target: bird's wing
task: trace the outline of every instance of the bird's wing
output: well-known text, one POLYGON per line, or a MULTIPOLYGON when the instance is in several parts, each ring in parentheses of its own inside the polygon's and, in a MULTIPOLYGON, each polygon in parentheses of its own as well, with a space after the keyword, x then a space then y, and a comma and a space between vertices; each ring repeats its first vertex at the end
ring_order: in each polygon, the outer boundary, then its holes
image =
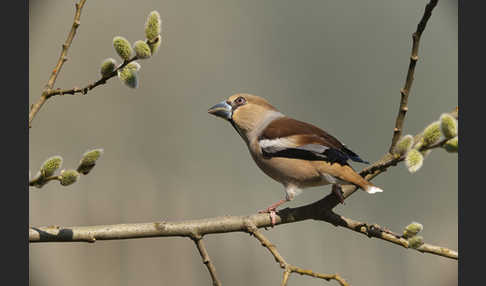
POLYGON ((331 162, 337 162, 343 165, 350 159, 358 162, 369 163, 362 160, 357 154, 350 150, 337 139, 323 130, 313 125, 287 117, 283 117, 275 120, 267 126, 259 137, 259 144, 264 155, 268 157, 281 157, 294 158, 308 160, 323 160, 331 162))

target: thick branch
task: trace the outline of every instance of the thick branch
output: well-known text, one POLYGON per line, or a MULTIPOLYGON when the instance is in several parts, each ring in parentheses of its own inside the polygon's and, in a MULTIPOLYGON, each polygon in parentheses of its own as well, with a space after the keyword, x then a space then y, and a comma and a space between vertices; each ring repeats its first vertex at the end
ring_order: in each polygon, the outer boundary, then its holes
POLYGON ((437 4, 439 0, 432 0, 426 5, 424 13, 417 27, 417 29, 412 35, 413 42, 409 66, 404 87, 400 90, 401 96, 400 104, 398 114, 396 119, 394 131, 391 145, 388 152, 392 153, 394 148, 401 136, 402 132, 403 125, 406 113, 408 110, 407 103, 408 105, 408 99, 411 89, 414 78, 414 74, 416 63, 418 60, 418 53, 420 38, 426 26, 427 22, 431 16, 432 11, 437 4))
POLYGON ((67 62, 67 53, 70 46, 76 34, 76 32, 80 24, 80 20, 81 12, 86 0, 81 0, 75 4, 76 10, 73 23, 71 29, 65 42, 62 46, 62 50, 60 56, 56 65, 52 72, 44 90, 41 95, 38 101, 33 105, 29 114, 29 129, 31 126, 31 124, 35 116, 46 101, 49 97, 49 93, 52 88, 63 65, 66 60, 67 62))
POLYGON ((322 279, 329 281, 332 280, 336 280, 342 286, 350 286, 340 275, 336 274, 323 274, 300 268, 287 263, 277 250, 274 244, 271 243, 258 229, 255 225, 249 222, 247 226, 247 231, 255 237, 264 247, 268 249, 282 269, 284 269, 282 282, 280 286, 285 286, 291 273, 296 273, 322 279))
MULTIPOLYGON (((107 240, 130 239, 152 237, 172 237, 176 236, 193 238, 195 233, 202 235, 218 233, 241 232, 247 232, 249 225, 259 228, 271 227, 272 223, 268 214, 257 214, 249 216, 228 216, 186 221, 176 222, 158 222, 127 224, 69 227, 50 226, 46 227, 30 227, 29 232, 29 242, 94 242, 98 240, 107 240)), ((321 200, 308 205, 296 208, 287 208, 277 213, 276 220, 276 225, 291 223, 311 219, 329 222, 334 225, 341 226, 357 231, 356 226, 365 224, 338 216, 329 210, 329 195, 321 200)), ((438 246, 428 245, 420 250, 424 252, 457 259, 457 254, 454 258, 454 251, 438 246), (443 251, 435 251, 440 248, 443 251)), ((400 245, 405 246, 401 240, 395 240, 385 232, 384 234, 376 237, 400 245)))
POLYGON ((211 260, 200 235, 196 235, 192 237, 192 238, 195 243, 203 262, 206 266, 210 274, 212 280, 213 286, 221 286, 221 283, 217 277, 216 273, 216 269, 214 265, 211 260))

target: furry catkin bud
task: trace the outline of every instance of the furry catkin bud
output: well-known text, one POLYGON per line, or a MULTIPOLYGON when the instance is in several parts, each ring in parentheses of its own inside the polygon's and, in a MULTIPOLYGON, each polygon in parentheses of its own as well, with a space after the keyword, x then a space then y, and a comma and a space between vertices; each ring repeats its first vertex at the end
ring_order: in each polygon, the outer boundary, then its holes
POLYGON ((54 175, 55 171, 61 167, 62 163, 63 160, 61 156, 53 156, 45 161, 42 166, 40 172, 43 177, 49 177, 53 175, 54 175))
POLYGON ((438 142, 440 140, 441 134, 440 122, 438 121, 432 123, 425 128, 423 132, 423 146, 425 146, 426 147, 438 142))
POLYGON ((60 184, 64 186, 66 186, 70 185, 74 183, 78 180, 79 176, 79 173, 75 170, 69 169, 71 170, 63 170, 60 175, 60 184))
POLYGON ((128 40, 123 37, 119 36, 115 36, 113 40, 113 45, 115 49, 115 50, 121 58, 125 60, 129 60, 131 58, 132 52, 133 54, 132 48, 128 40))
POLYGON ((154 55, 158 50, 161 44, 161 37, 159 34, 154 40, 150 41, 148 41, 148 45, 149 45, 151 51, 151 55, 154 55))
POLYGON ((134 43, 134 49, 136 54, 138 58, 143 59, 145 59, 151 57, 151 50, 149 46, 146 42, 139 40, 134 43))
POLYGON ((408 238, 410 238, 414 236, 424 229, 423 228, 422 224, 421 224, 417 222, 412 222, 406 227, 403 233, 403 237, 408 238))
POLYGON ((400 155, 406 154, 411 148, 413 144, 414 139, 412 135, 405 135, 407 136, 403 136, 398 142, 395 148, 395 153, 399 154, 400 155))
POLYGON ((423 163, 423 156, 419 151, 415 149, 412 149, 406 154, 405 163, 410 173, 414 173, 417 171, 422 167, 423 163))
POLYGON ((93 149, 95 150, 86 151, 88 152, 84 153, 79 165, 77 169, 78 172, 85 175, 89 173, 96 164, 96 162, 102 154, 103 153, 103 149, 93 149))
POLYGON ((451 139, 450 139, 444 143, 443 147, 447 152, 452 153, 457 153, 458 151, 458 138, 457 136, 451 139))
POLYGON ((412 248, 416 249, 417 248, 424 244, 423 237, 421 236, 414 236, 408 239, 409 247, 412 248))
POLYGON ((441 125, 441 130, 444 137, 448 139, 453 138, 457 136, 457 122, 455 118, 450 115, 445 113, 441 115, 440 119, 441 125))
POLYGON ((100 69, 100 72, 103 77, 105 77, 107 76, 115 70, 116 66, 116 61, 112 58, 108 58, 103 61, 103 62, 100 69))
POLYGON ((417 142, 413 145, 412 146, 413 150, 414 149, 420 150, 424 144, 424 141, 422 137, 420 137, 418 141, 419 142, 417 142))
POLYGON ((138 62, 133 61, 126 65, 126 68, 130 69, 132 71, 136 72, 140 70, 141 66, 138 62))
POLYGON ((138 86, 138 76, 136 70, 133 69, 127 65, 127 66, 122 69, 118 70, 118 78, 124 83, 128 86, 132 88, 137 88, 138 86))
POLYGON ((149 13, 145 26, 145 32, 146 38, 150 41, 154 40, 161 32, 161 22, 160 15, 158 11, 153 11, 149 13))

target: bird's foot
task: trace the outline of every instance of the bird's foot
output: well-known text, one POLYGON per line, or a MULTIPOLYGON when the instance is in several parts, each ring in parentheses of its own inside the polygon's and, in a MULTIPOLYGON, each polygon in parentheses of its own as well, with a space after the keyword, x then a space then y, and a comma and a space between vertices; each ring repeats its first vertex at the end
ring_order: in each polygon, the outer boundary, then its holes
POLYGON ((272 207, 266 208, 268 209, 258 211, 258 213, 269 213, 271 219, 271 223, 272 227, 273 228, 276 223, 276 207, 270 208, 272 207))
POLYGON ((276 208, 286 202, 289 201, 287 198, 285 198, 273 204, 266 209, 264 210, 259 211, 258 213, 269 213, 270 215, 272 227, 276 224, 276 208))
POLYGON ((344 194, 340 185, 336 184, 333 184, 332 188, 332 192, 335 194, 338 199, 340 203, 344 205, 344 199, 345 199, 343 194, 344 194))

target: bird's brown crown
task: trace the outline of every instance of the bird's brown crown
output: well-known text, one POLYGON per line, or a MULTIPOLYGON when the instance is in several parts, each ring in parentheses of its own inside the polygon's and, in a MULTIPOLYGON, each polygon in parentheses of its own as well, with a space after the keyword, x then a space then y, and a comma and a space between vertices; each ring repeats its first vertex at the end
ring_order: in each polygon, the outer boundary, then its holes
POLYGON ((246 103, 244 104, 248 104, 255 105, 263 107, 268 110, 276 110, 276 108, 270 104, 267 100, 261 97, 255 95, 243 93, 238 93, 231 96, 227 99, 227 102, 235 108, 237 104, 237 99, 242 98, 243 98, 246 103))

